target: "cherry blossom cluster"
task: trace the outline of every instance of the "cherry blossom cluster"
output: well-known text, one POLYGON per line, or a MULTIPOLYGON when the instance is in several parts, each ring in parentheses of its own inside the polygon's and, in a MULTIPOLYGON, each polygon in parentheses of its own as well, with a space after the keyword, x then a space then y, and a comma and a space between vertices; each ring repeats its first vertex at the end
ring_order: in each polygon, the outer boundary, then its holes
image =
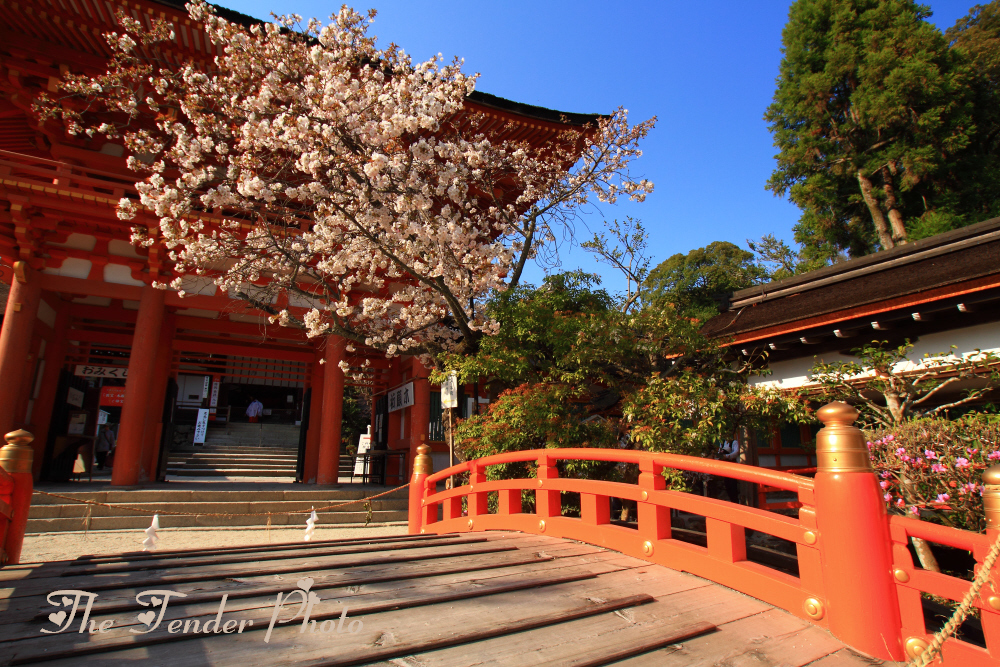
POLYGON ((68 75, 63 87, 71 99, 42 99, 41 114, 65 121, 68 131, 124 140, 129 167, 145 176, 137 185, 139 199, 122 198, 118 216, 134 223, 133 243, 165 245, 175 274, 168 286, 180 290, 186 275, 207 276, 232 296, 250 301, 281 325, 302 327, 312 336, 335 334, 393 355, 453 349, 497 330, 480 306, 488 295, 518 282, 525 263, 544 250, 590 201, 612 202, 623 196, 641 202, 654 186, 628 170, 654 120, 630 126, 624 109, 584 127, 570 124, 540 147, 509 140, 465 109, 477 77, 463 74, 460 60, 447 63, 439 56, 418 64, 393 44, 382 50, 368 33, 374 11, 366 17, 345 6, 327 25, 293 16, 248 28, 222 19, 200 0, 188 5, 189 14, 223 52, 210 63, 165 64, 159 44, 176 40, 173 26, 155 18, 148 25, 122 15, 122 33, 105 36, 115 54, 107 72, 98 76, 68 75))

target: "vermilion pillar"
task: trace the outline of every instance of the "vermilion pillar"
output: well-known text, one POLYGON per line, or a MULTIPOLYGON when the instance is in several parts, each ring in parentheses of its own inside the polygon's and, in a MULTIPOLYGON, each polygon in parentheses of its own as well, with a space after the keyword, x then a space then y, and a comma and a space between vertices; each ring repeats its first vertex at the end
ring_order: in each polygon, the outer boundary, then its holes
POLYGON ((45 366, 42 375, 41 387, 33 411, 31 432, 36 436, 32 444, 34 449, 33 476, 38 479, 43 461, 43 455, 48 436, 61 371, 65 361, 66 343, 66 333, 69 323, 69 312, 66 306, 58 308, 55 324, 55 330, 52 340, 47 344, 44 357, 45 366))
POLYGON ((415 357, 412 362, 413 388, 414 393, 413 404, 409 409, 410 417, 410 461, 411 475, 418 453, 417 448, 426 442, 429 432, 430 402, 430 392, 427 378, 428 372, 415 357))
POLYGON ((112 473, 112 485, 121 486, 133 485, 138 482, 142 463, 142 449, 148 406, 151 400, 157 348, 160 331, 163 322, 165 291, 143 286, 129 363, 121 420, 112 473))
POLYGON ((17 406, 21 404, 20 396, 25 375, 32 370, 33 365, 25 363, 30 351, 34 326, 37 315, 41 291, 39 277, 23 260, 14 264, 15 275, 7 302, 0 338, 0 430, 0 434, 14 430, 15 422, 25 416, 15 414, 17 406))
POLYGON ((322 427, 322 406, 324 375, 323 366, 318 362, 322 358, 318 352, 312 365, 310 407, 303 473, 303 482, 309 484, 315 484, 317 480, 317 475, 319 452, 319 437, 322 427))
POLYGON ((321 425, 319 440, 318 466, 316 480, 318 484, 334 484, 338 482, 344 383, 344 375, 339 366, 344 357, 344 340, 337 336, 330 336, 327 340, 325 354, 321 425))
POLYGON ((151 399, 147 407, 142 449, 142 457, 138 481, 148 481, 155 478, 157 465, 159 459, 163 421, 164 404, 172 359, 172 345, 175 325, 174 316, 168 315, 163 318, 157 345, 151 389, 151 399))

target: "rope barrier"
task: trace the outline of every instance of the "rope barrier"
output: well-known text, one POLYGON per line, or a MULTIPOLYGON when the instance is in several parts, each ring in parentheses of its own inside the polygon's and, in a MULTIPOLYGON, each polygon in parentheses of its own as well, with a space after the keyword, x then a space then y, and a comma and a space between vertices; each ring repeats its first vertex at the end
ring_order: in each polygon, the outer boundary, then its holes
POLYGON ((974 579, 971 587, 950 619, 934 637, 925 650, 907 664, 907 667, 926 667, 931 661, 935 659, 946 641, 954 634, 964 621, 968 614, 983 585, 988 581, 992 569, 997 559, 1000 555, 1000 536, 992 546, 983 561, 981 568, 974 579))
MULTIPOLYGON (((294 510, 279 512, 232 513, 213 513, 153 510, 125 505, 104 503, 86 500, 49 492, 34 490, 35 493, 91 506, 98 506, 125 510, 145 514, 155 514, 175 516, 211 516, 230 517, 253 516, 267 516, 270 525, 270 516, 276 516, 302 514, 308 514, 314 509, 294 510)), ((333 504, 318 508, 314 511, 319 512, 361 503, 366 503, 408 487, 409 483, 372 496, 333 504)))

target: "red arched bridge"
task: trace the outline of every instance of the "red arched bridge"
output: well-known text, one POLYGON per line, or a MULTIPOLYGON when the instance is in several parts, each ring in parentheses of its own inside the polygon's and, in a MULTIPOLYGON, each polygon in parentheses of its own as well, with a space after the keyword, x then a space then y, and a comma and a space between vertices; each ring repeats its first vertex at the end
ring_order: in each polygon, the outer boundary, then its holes
MULTIPOLYGON (((985 536, 887 514, 852 408, 835 404, 822 409, 816 478, 691 457, 619 450, 549 449, 490 456, 432 474, 426 450, 418 457, 410 487, 410 536, 80 558, 65 562, 6 565, 0 573, 0 664, 61 664, 250 665, 606 665, 865 665, 916 658, 934 641, 924 598, 960 601, 970 589, 970 581, 919 568, 907 547, 912 537, 969 551, 980 565, 998 535, 991 515, 1000 507, 1000 486, 988 486, 984 495, 991 524, 985 536), (797 517, 666 489, 662 472, 670 468, 730 477, 796 494, 797 517), (564 460, 637 464, 636 484, 558 477, 564 460), (525 478, 486 481, 489 466, 521 464, 525 478), (634 501, 635 521, 621 521, 611 515, 625 501, 634 501), (439 491, 447 478, 462 477, 464 485, 439 491), (579 506, 579 517, 564 516, 563 504, 579 506)), ((973 602, 973 618, 956 637, 945 640, 939 657, 948 665, 998 665, 998 595, 989 581, 973 602)), ((18 552, 17 474, 0 478, 8 553, 18 552)), ((9 471, 16 457, 4 448, 0 460, 9 471)))

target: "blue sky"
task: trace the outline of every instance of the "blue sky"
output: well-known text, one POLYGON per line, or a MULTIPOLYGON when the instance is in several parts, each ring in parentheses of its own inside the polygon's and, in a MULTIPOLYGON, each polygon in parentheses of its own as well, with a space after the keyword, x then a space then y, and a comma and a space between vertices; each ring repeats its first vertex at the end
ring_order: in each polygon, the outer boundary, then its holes
MULTIPOLYGON (((657 115, 658 125, 646 142, 635 172, 655 182, 656 190, 643 204, 605 207, 586 216, 591 229, 601 229, 601 220, 630 215, 642 219, 648 230, 653 265, 669 257, 722 239, 746 247, 746 241, 770 232, 791 242, 791 229, 799 215, 796 207, 764 190, 774 164, 775 149, 762 116, 771 99, 781 57, 781 33, 790 3, 706 0, 646 2, 598 1, 371 0, 353 6, 360 11, 373 7, 379 11, 373 31, 383 45, 393 41, 420 61, 438 53, 465 58, 466 72, 480 72, 478 89, 501 97, 563 111, 605 113, 623 105, 634 122, 657 115)), ((310 0, 221 0, 220 4, 265 20, 271 11, 325 19, 341 5, 310 0)), ((619 290, 624 284, 606 268, 597 268, 584 250, 563 247, 563 268, 583 268, 603 274, 607 288, 619 290)), ((932 21, 944 30, 968 12, 974 0, 931 2, 932 21)), ((539 283, 543 273, 535 268, 527 278, 539 283)))

